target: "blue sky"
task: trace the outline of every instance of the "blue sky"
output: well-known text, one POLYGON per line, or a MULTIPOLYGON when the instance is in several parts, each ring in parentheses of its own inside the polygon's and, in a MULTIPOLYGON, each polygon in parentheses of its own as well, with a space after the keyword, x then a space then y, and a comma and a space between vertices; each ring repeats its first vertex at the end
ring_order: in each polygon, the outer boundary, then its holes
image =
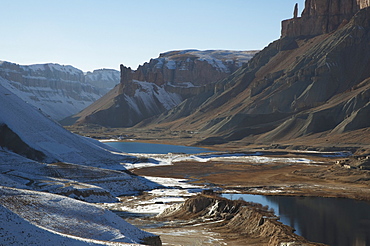
POLYGON ((84 71, 89 71, 100 68, 113 68, 118 70, 121 63, 134 69, 163 52, 182 49, 198 49, 203 50, 214 49, 247 50, 261 49, 280 37, 281 21, 292 17, 295 2, 299 4, 299 13, 303 10, 304 0, 142 0, 138 1, 118 0, 66 0, 62 1, 50 0, 0 0, 0 29, 1 33, 0 44, 0 59, 25 65, 30 64, 51 62, 67 65, 72 65, 84 71))

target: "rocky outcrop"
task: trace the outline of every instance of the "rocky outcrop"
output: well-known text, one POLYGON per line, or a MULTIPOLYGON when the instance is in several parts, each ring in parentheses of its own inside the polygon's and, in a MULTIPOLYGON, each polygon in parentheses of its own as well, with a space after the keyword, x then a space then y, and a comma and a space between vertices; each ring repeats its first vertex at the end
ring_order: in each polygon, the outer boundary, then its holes
POLYGON ((24 66, 8 62, 0 62, 0 81, 2 85, 14 93, 25 101, 33 105, 55 120, 60 120, 66 117, 74 114, 80 111, 105 94, 106 89, 102 90, 90 84, 95 80, 90 73, 88 77, 89 84, 85 82, 85 76, 82 71, 71 66, 65 66, 57 64, 44 64, 24 66))
MULTIPOLYGON (((197 132, 200 139, 218 139, 218 142, 233 141, 242 141, 262 143, 267 144, 278 141, 290 141, 301 137, 320 133, 324 136, 332 136, 370 127, 369 121, 366 117, 369 113, 370 58, 366 54, 370 54, 370 8, 364 8, 355 13, 346 24, 325 34, 311 33, 307 36, 302 37, 300 33, 284 37, 272 43, 262 51, 257 54, 247 65, 241 68, 227 78, 216 83, 214 89, 207 99, 196 97, 186 100, 171 110, 146 122, 146 126, 162 124, 173 130, 183 130, 197 132)), ((321 4, 327 1, 323 1, 311 10, 305 10, 302 18, 320 13, 324 13, 327 6, 321 4)), ((330 1, 331 5, 345 6, 343 1, 330 1)), ((310 7, 315 1, 306 1, 306 6, 310 7)), ((307 20, 307 26, 312 25, 307 20)))
POLYGON ((212 50, 208 51, 188 50, 183 51, 173 51, 160 54, 159 58, 153 59, 141 66, 135 71, 130 68, 121 65, 121 83, 115 88, 101 99, 80 113, 70 118, 70 122, 77 121, 78 124, 83 123, 92 123, 110 127, 129 127, 149 118, 167 111, 173 108, 186 99, 195 96, 203 95, 214 90, 214 82, 225 78, 251 59, 257 51, 222 51, 212 50))
POLYGON ((309 242, 304 238, 294 234, 294 229, 278 221, 278 217, 259 204, 251 203, 239 200, 235 201, 228 200, 220 197, 207 195, 200 195, 187 199, 183 205, 170 208, 166 210, 161 214, 157 216, 158 219, 165 220, 171 219, 186 220, 193 219, 200 223, 203 221, 218 221, 217 231, 236 233, 247 240, 252 238, 260 243, 260 245, 298 245, 302 246, 317 245, 323 245, 309 242), (221 219, 223 222, 219 223, 221 219))
POLYGON ((227 51, 211 50, 207 51, 189 50, 184 50, 182 51, 172 51, 160 54, 159 58, 153 59, 150 62, 138 67, 133 76, 134 80, 150 82, 154 83, 160 86, 169 83, 176 85, 190 82, 195 86, 199 86, 209 84, 224 78, 235 71, 243 64, 247 62, 257 51, 227 51))
POLYGON ((300 18, 299 19, 295 13, 293 19, 286 20, 282 22, 282 37, 316 36, 334 31, 339 27, 345 25, 359 10, 370 6, 370 2, 367 0, 342 0, 338 1, 326 0, 308 0, 305 4, 305 8, 300 18))

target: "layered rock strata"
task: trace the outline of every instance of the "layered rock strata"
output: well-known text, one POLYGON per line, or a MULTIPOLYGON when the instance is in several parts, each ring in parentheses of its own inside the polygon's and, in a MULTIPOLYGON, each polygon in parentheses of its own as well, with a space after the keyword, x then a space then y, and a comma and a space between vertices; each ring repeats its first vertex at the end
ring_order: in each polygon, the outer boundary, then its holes
MULTIPOLYGON (((217 137, 218 142, 237 141, 243 140, 248 142, 269 143, 276 141, 291 141, 300 137, 321 133, 321 136, 332 136, 370 127, 368 117, 369 113, 370 57, 366 54, 370 54, 370 8, 363 8, 348 18, 348 23, 328 33, 329 28, 319 32, 303 32, 300 28, 298 33, 290 32, 290 36, 286 36, 272 43, 262 51, 257 54, 247 65, 241 68, 227 78, 215 84, 213 93, 207 99, 195 97, 190 100, 186 100, 168 112, 146 123, 146 126, 162 124, 173 130, 184 130, 198 132, 200 138, 217 137)), ((314 14, 326 11, 327 5, 323 4, 327 1, 320 1, 313 10, 305 10, 301 20, 307 30, 311 30, 309 21, 303 21, 306 15, 315 20, 314 14)), ((346 8, 339 8, 327 16, 329 21, 335 20, 344 13, 346 8)), ((344 1, 329 1, 334 6, 343 6, 344 1)), ((313 6, 314 1, 307 0, 306 4, 307 8, 313 6)), ((364 2, 358 8, 368 3, 364 2)))
POLYGON ((25 101, 31 104, 55 120, 60 120, 66 117, 74 114, 82 110, 105 94, 109 89, 113 88, 115 84, 119 83, 119 72, 112 70, 101 70, 95 71, 86 75, 80 70, 71 66, 65 66, 57 64, 42 64, 25 66, 7 62, 0 62, 0 83, 25 101), (98 83, 101 86, 97 87, 98 83))
POLYGON ((182 51, 172 51, 161 54, 158 58, 149 60, 151 61, 142 65, 135 71, 130 68, 121 65, 121 83, 115 88, 101 99, 86 109, 82 112, 71 118, 72 121, 77 119, 77 123, 92 123, 110 127, 130 127, 144 120, 172 109, 186 99, 195 96, 203 95, 214 90, 214 82, 225 78, 251 59, 257 51, 210 51, 184 50, 182 51))
POLYGON ((112 69, 98 69, 91 72, 87 72, 85 75, 85 82, 97 88, 104 94, 106 93, 117 85, 120 81, 120 72, 116 70, 112 69))
POLYGON ((314 36, 327 33, 334 31, 339 27, 345 25, 359 10, 370 6, 370 2, 367 0, 342 0, 338 1, 326 0, 307 0, 305 3, 305 8, 300 18, 299 19, 295 13, 293 18, 282 22, 282 37, 314 36))

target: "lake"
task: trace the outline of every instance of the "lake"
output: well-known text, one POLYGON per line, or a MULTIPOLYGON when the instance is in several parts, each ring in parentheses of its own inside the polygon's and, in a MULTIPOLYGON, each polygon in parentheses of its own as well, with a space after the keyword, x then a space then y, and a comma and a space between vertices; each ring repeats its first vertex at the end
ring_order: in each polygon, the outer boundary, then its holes
MULTIPOLYGON (((266 205, 274 209, 275 213, 279 216, 281 222, 296 229, 296 233, 306 238, 310 241, 324 243, 333 246, 370 246, 370 203, 348 199, 325 198, 315 197, 297 197, 275 196, 269 196, 242 194, 224 194, 223 196, 229 199, 237 199, 242 198, 246 201, 250 201, 266 205)), ((177 153, 196 154, 208 152, 214 152, 207 149, 194 147, 134 142, 105 142, 110 146, 122 151, 129 153, 137 153, 158 154, 177 153)))
POLYGON ((117 149, 118 150, 128 153, 154 154, 162 154, 175 153, 196 154, 208 152, 213 152, 213 151, 203 148, 184 146, 178 145, 156 144, 151 143, 133 142, 105 142, 105 144, 106 144, 117 149))
POLYGON ((275 213, 280 217, 280 221, 296 229, 296 234, 300 235, 311 241, 323 243, 334 246, 370 246, 370 203, 348 199, 331 198, 311 197, 297 197, 275 196, 269 196, 242 194, 224 194, 223 197, 236 200, 241 198, 246 201, 250 201, 266 205, 274 209, 275 213))

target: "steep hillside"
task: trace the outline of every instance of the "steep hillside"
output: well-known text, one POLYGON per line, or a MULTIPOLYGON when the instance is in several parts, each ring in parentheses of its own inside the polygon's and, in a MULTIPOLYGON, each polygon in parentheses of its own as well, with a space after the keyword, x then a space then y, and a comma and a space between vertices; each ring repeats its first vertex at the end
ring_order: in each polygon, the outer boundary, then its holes
MULTIPOLYGON (((161 245, 159 237, 140 230, 124 221, 116 215, 95 205, 87 203, 109 203, 118 201, 118 196, 135 194, 139 192, 161 186, 144 178, 134 175, 125 169, 124 163, 140 162, 139 158, 121 153, 97 141, 73 134, 63 128, 57 123, 1 85, 0 86, 0 216, 1 220, 0 231, 0 245, 6 244, 47 245, 53 242, 64 243, 70 245, 114 245, 126 245, 130 245, 143 243, 151 245, 161 245)), ((144 162, 151 162, 147 158, 144 162)))
POLYGON ((369 96, 370 68, 370 10, 368 2, 352 0, 340 1, 324 1, 306 0, 306 7, 301 16, 283 22, 282 37, 257 54, 248 64, 215 85, 213 95, 206 99, 198 97, 183 101, 180 105, 154 119, 141 123, 139 127, 165 127, 171 130, 190 130, 199 133, 200 138, 219 136, 225 141, 234 141, 246 138, 250 141, 269 143, 276 141, 286 141, 313 134, 324 133, 328 135, 342 134, 354 130, 370 127, 368 117, 370 113, 369 96), (310 26, 324 27, 314 31, 310 26))
POLYGON ((85 76, 81 70, 70 66, 65 66, 57 64, 41 64, 24 66, 9 62, 0 61, 0 84, 5 87, 24 100, 39 109, 54 120, 60 120, 66 117, 74 114, 80 111, 101 97, 116 84, 119 83, 119 72, 114 70, 96 70, 92 73, 88 72, 85 76))
POLYGON ((121 83, 115 87, 112 91, 80 113, 71 118, 70 122, 77 121, 77 123, 92 123, 110 127, 127 127, 132 126, 143 120, 162 113, 173 108, 184 100, 192 97, 196 95, 204 95, 208 97, 209 92, 213 90, 213 84, 217 81, 225 78, 252 58, 256 51, 209 51, 186 50, 182 51, 173 51, 161 54, 159 58, 153 59, 141 66, 135 71, 121 65, 121 83))
POLYGON ((46 162, 52 162, 61 161, 73 163, 79 163, 92 162, 107 159, 115 156, 103 149, 99 142, 90 140, 71 133, 64 129, 59 124, 48 118, 39 110, 28 104, 4 87, 0 85, 0 91, 1 95, 0 100, 0 122, 2 134, 1 137, 2 146, 8 148, 15 142, 11 139, 18 139, 19 143, 13 145, 20 151, 24 150, 26 146, 42 154, 39 160, 46 162), (24 145, 23 147, 20 143, 24 145))
POLYGON ((95 205, 86 203, 62 196, 44 193, 5 187, 1 186, 0 191, 1 196, 0 203, 0 216, 1 220, 0 241, 1 245, 72 245, 76 246, 89 245, 137 245, 142 243, 148 245, 161 245, 159 237, 141 230, 126 222, 112 212, 103 209, 95 205))

